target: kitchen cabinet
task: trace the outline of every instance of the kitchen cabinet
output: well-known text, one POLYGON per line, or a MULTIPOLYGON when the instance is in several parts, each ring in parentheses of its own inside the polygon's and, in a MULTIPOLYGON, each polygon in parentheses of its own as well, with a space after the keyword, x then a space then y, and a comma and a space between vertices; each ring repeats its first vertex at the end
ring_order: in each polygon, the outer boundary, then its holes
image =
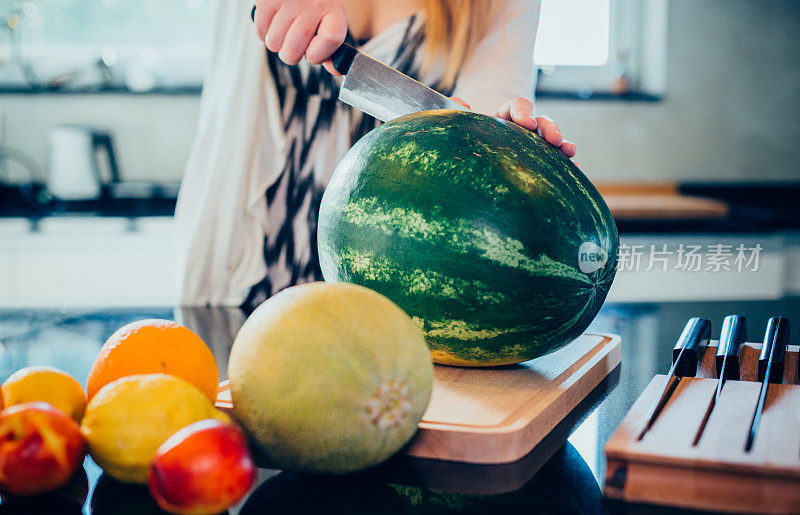
POLYGON ((620 239, 619 268, 608 297, 609 302, 629 302, 704 301, 745 299, 750 300, 775 299, 800 293, 800 236, 796 233, 754 234, 721 233, 704 235, 680 234, 668 235, 622 235, 620 239), (686 257, 694 249, 695 259, 686 257), (741 245, 743 255, 736 251, 741 245))
POLYGON ((174 221, 171 217, 129 218, 73 217, 50 217, 34 222, 23 219, 0 219, 0 307, 45 307, 50 306, 87 307, 113 304, 126 306, 159 305, 173 305, 177 299, 176 238, 174 221))

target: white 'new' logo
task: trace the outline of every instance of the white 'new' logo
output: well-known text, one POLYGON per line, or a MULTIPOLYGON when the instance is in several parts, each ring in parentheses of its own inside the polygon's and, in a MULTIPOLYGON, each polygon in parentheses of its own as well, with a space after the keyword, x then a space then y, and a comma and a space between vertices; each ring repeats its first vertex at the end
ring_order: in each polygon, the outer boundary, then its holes
POLYGON ((578 249, 578 255, 579 267, 582 272, 588 274, 596 271, 604 267, 608 259, 607 253, 599 246, 592 242, 583 242, 578 249))

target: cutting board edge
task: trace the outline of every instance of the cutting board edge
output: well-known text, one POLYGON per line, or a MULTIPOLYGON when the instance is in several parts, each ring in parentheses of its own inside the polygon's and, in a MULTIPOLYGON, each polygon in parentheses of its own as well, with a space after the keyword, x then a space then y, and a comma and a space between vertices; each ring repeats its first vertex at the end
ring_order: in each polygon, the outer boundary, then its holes
MULTIPOLYGON (((563 379, 561 384, 567 383, 576 376, 582 377, 589 372, 601 373, 601 370, 593 370, 606 362, 606 367, 598 381, 593 381, 589 391, 595 387, 621 363, 621 339, 620 335, 597 333, 584 333, 584 335, 598 336, 604 339, 597 345, 603 345, 603 349, 599 351, 594 355, 580 368, 571 375, 563 379)), ((518 414, 516 418, 491 426, 483 426, 459 424, 450 424, 426 421, 424 417, 420 424, 420 428, 432 429, 435 427, 444 430, 469 433, 477 432, 495 434, 513 433, 524 429, 528 425, 525 421, 526 416, 530 416, 531 412, 536 412, 533 405, 518 414)), ((561 398, 567 392, 562 390, 557 398, 561 398)), ((547 405, 552 405, 556 402, 551 402, 547 405)), ((571 406, 570 410, 575 408, 571 406)))
POLYGON ((604 349, 596 354, 593 358, 563 382, 567 382, 576 376, 585 381, 581 386, 584 390, 583 394, 570 397, 568 403, 559 403, 569 391, 565 391, 553 402, 549 402, 547 406, 558 411, 540 411, 537 418, 525 421, 523 414, 512 423, 498 430, 497 428, 466 428, 462 426, 448 426, 437 424, 435 429, 423 421, 420 425, 420 429, 404 453, 413 457, 475 464, 496 465, 513 463, 525 457, 596 387, 621 363, 621 339, 620 335, 601 333, 584 333, 607 338, 603 343, 604 349), (475 443, 466 441, 477 436, 483 439, 476 454, 475 443), (526 431, 536 432, 535 436, 528 439, 524 438, 526 431), (457 440, 449 445, 444 444, 444 438, 457 440), (445 445, 449 452, 444 453, 440 450, 445 445), (538 420, 538 427, 532 429, 538 420))

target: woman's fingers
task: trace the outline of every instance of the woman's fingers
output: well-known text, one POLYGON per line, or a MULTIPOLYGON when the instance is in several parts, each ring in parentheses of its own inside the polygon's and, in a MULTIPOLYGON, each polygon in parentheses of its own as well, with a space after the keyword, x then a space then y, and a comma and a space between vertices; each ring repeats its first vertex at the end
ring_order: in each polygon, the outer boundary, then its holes
POLYGON ((316 34, 319 21, 316 17, 308 14, 302 14, 293 21, 286 34, 282 45, 279 52, 280 59, 287 64, 292 65, 296 65, 301 59, 306 52, 309 45, 316 34))
POLYGON ((273 0, 258 0, 256 5, 254 21, 256 25, 257 34, 261 40, 265 40, 272 20, 280 5, 273 0))
POLYGON ((563 141, 563 138, 557 124, 548 117, 546 116, 538 116, 536 119, 538 126, 537 130, 538 134, 546 139, 550 143, 555 146, 560 147, 563 141))
POLYGON ((493 115, 509 121, 513 121, 532 131, 537 130, 537 120, 532 116, 533 106, 531 101, 522 97, 517 97, 502 104, 493 114, 493 115))
POLYGON ((293 3, 289 2, 284 2, 273 17, 270 23, 265 40, 265 44, 270 51, 278 53, 281 51, 286 36, 290 27, 299 13, 294 7, 293 3))
MULTIPOLYGON (((571 158, 576 155, 576 145, 569 141, 564 140, 559 148, 566 157, 571 158)), ((577 166, 577 161, 576 164, 577 166)))
POLYGON ((571 158, 576 154, 576 145, 569 141, 564 140, 559 128, 557 124, 551 119, 545 115, 533 117, 533 104, 529 99, 522 97, 517 97, 502 104, 492 115, 507 120, 512 121, 532 131, 536 132, 547 141, 554 146, 558 147, 565 156, 571 158))
POLYGON ((512 101, 508 101, 503 104, 495 111, 495 115, 500 118, 505 119, 510 121, 511 119, 510 109, 510 105, 512 101))
POLYGON ((333 75, 339 77, 343 76, 335 69, 331 59, 326 59, 322 64, 323 68, 333 75))
MULTIPOLYGON (((347 33, 347 18, 344 8, 339 0, 317 0, 313 2, 306 0, 258 0, 255 18, 258 35, 264 39, 266 47, 271 51, 277 53, 282 61, 290 65, 296 65, 304 56, 313 64, 324 63, 343 42, 347 33)), ((325 68, 338 75, 328 64, 325 68)))
POLYGON ((529 99, 522 97, 517 97, 510 102, 509 109, 511 121, 512 121, 528 129, 533 131, 537 129, 538 124, 533 115, 533 104, 529 99))
MULTIPOLYGON (((320 21, 318 29, 305 50, 305 56, 308 61, 314 64, 319 64, 325 62, 344 41, 347 33, 347 20, 345 11, 341 7, 333 10, 324 15, 320 21)), ((331 65, 330 69, 326 66, 329 72, 333 69, 331 65)))

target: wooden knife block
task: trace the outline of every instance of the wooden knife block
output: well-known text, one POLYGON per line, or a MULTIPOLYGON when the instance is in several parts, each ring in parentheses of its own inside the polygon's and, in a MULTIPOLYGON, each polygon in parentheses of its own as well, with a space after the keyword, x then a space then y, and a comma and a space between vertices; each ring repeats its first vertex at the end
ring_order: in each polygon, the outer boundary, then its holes
POLYGON ((650 408, 658 397, 667 379, 667 375, 657 375, 640 396, 606 446, 607 468, 604 488, 606 496, 630 502, 652 503, 686 508, 743 513, 796 514, 800 511, 800 385, 798 381, 798 346, 789 346, 786 355, 783 384, 771 384, 752 450, 745 452, 745 446, 753 413, 757 403, 761 383, 757 381, 757 365, 761 344, 745 343, 740 350, 740 380, 727 380, 697 446, 693 441, 716 388, 715 368, 716 342, 711 343, 701 358, 696 378, 683 378, 653 425, 642 440, 638 440, 650 408))

